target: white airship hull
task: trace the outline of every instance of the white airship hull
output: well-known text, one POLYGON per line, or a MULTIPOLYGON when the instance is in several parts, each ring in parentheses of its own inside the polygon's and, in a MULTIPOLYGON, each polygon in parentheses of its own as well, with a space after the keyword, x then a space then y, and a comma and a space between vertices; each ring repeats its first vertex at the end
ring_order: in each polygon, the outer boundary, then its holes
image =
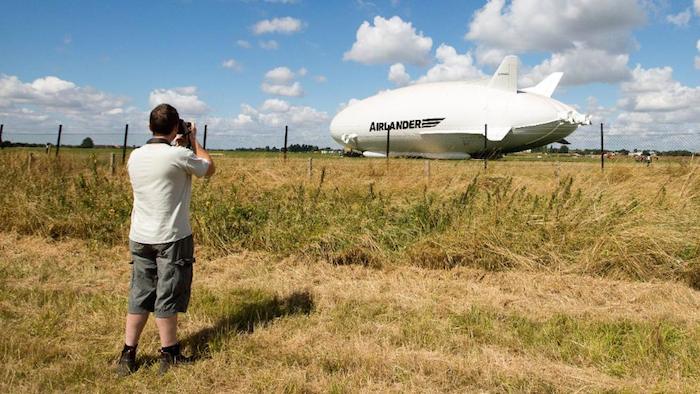
POLYGON ((387 133, 389 137, 390 155, 450 159, 462 159, 494 152, 515 152, 559 141, 571 134, 581 124, 590 124, 589 118, 576 112, 573 108, 549 97, 562 75, 553 75, 535 87, 518 91, 515 85, 517 78, 517 58, 507 57, 491 81, 473 83, 465 82, 445 82, 415 85, 378 94, 347 107, 334 118, 331 124, 331 133, 334 139, 347 149, 360 152, 369 157, 385 157, 387 148, 387 133))

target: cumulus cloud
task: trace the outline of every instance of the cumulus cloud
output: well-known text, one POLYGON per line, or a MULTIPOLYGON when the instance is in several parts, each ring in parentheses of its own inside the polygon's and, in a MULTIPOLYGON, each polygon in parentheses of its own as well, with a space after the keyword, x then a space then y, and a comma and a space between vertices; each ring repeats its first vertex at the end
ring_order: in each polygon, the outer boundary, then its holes
MULTIPOLYGON (((60 123, 65 125, 68 133, 89 133, 94 136, 103 133, 110 133, 123 128, 125 123, 130 123, 138 129, 145 126, 145 119, 137 109, 130 105, 127 98, 117 96, 89 87, 83 87, 55 76, 48 76, 36 79, 31 82, 25 82, 14 76, 0 74, 0 116, 5 124, 5 139, 13 140, 13 130, 21 130, 27 132, 45 132, 53 129, 60 123)), ((69 139, 67 143, 80 143, 69 139)), ((104 141, 103 137, 97 141, 104 141)))
POLYGON ((562 81, 562 85, 580 85, 594 82, 615 83, 627 80, 630 76, 630 71, 628 67, 629 55, 625 54, 611 54, 603 50, 577 47, 560 53, 555 53, 549 58, 533 68, 530 73, 526 74, 521 81, 521 86, 532 86, 539 82, 552 73, 560 71, 565 72, 562 81))
POLYGON ((700 15, 700 0, 694 0, 694 7, 696 14, 700 15))
POLYGON ((403 63, 419 65, 423 66, 428 64, 430 59, 430 51, 432 47, 432 38, 424 36, 422 32, 417 32, 410 22, 406 22, 397 16, 387 19, 377 15, 373 21, 373 25, 366 21, 361 24, 356 33, 356 40, 351 49, 344 54, 343 59, 358 62, 364 64, 380 64, 403 63))
POLYGON ((314 76, 314 80, 318 83, 323 83, 327 82, 327 77, 323 75, 316 75, 318 76, 314 76))
MULTIPOLYGON (((695 60, 694 62, 695 68, 700 70, 700 56, 695 56, 695 60)), ((700 50, 700 40, 698 40, 696 44, 696 48, 699 52, 700 50)))
POLYGON ((234 59, 230 58, 231 59, 224 60, 222 63, 222 67, 236 71, 241 71, 242 69, 242 65, 234 59))
POLYGON ((275 50, 279 48, 279 45, 277 41, 273 40, 269 40, 265 41, 259 41, 259 44, 260 48, 267 50, 275 50))
POLYGON ((208 112, 208 106, 201 100, 197 97, 197 88, 193 86, 182 87, 170 89, 156 89, 150 92, 149 97, 149 103, 151 107, 164 103, 170 104, 177 109, 181 116, 192 117, 196 117, 208 112))
POLYGON ((691 14, 690 7, 684 11, 674 15, 667 15, 666 20, 670 23, 678 27, 687 27, 691 18, 691 14))
MULTIPOLYGON (((606 50, 612 53, 623 53, 636 46, 631 34, 632 30, 645 22, 645 14, 642 6, 638 0, 619 0, 613 2, 606 0, 513 0, 507 5, 505 0, 489 0, 487 4, 475 13, 464 38, 478 42, 478 56, 491 54, 490 50, 498 50, 511 53, 538 52, 558 52, 573 48, 576 45, 606 50)), ((484 56, 480 61, 494 62, 492 57, 484 56)))
POLYGON ((406 71, 405 66, 401 63, 396 63, 390 67, 388 76, 388 80, 392 82, 398 86, 403 86, 407 85, 410 81, 410 75, 406 71))
POLYGON ((326 146, 332 143, 327 131, 329 126, 330 118, 327 113, 309 106, 295 106, 283 100, 277 99, 267 99, 257 108, 249 104, 242 104, 239 113, 232 117, 213 117, 207 119, 210 129, 221 135, 238 146, 282 146, 284 128, 287 124, 290 128, 290 143, 308 143, 326 146))
POLYGON ((700 126, 700 87, 688 87, 673 78, 673 68, 663 67, 646 69, 638 65, 632 70, 630 80, 621 84, 621 97, 612 109, 601 112, 609 122, 607 129, 611 142, 623 144, 629 148, 640 147, 662 149, 700 149, 698 130, 700 126))
POLYGON ((252 28, 253 33, 257 35, 276 33, 285 34, 292 34, 301 31, 305 25, 301 20, 290 17, 283 17, 281 18, 275 18, 267 20, 262 20, 256 23, 252 28))
POLYGON ((304 92, 302 87, 300 83, 296 82, 290 85, 285 85, 263 82, 261 86, 262 91, 268 94, 282 96, 294 97, 298 97, 303 96, 304 92))
POLYGON ((306 75, 307 70, 303 67, 296 73, 291 70, 287 67, 281 66, 270 70, 265 74, 263 83, 261 85, 262 91, 268 94, 281 96, 296 97, 302 96, 304 93, 302 86, 298 81, 293 82, 297 75, 302 76, 306 75))
POLYGON ((460 54, 452 47, 445 44, 441 44, 436 51, 436 57, 438 64, 434 65, 426 74, 418 79, 417 83, 448 81, 464 81, 484 78, 486 76, 474 65, 474 59, 469 51, 464 54, 460 54))

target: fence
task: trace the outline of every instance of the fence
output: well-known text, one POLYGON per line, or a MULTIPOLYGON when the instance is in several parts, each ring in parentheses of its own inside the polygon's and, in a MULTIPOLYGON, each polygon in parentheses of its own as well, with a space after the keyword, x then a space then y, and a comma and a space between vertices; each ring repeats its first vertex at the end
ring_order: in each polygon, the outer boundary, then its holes
MULTIPOLYGON (((648 132, 632 134, 625 134, 610 130, 603 123, 592 128, 578 129, 569 139, 571 144, 556 143, 523 152, 505 155, 507 159, 546 160, 550 161, 599 160, 602 168, 615 163, 634 161, 650 164, 666 157, 693 157, 700 149, 700 135, 693 133, 648 132)), ((149 131, 137 130, 130 135, 128 123, 124 126, 123 131, 91 133, 82 132, 78 133, 65 130, 63 125, 58 125, 56 131, 26 131, 9 129, 4 124, 0 124, 0 146, 4 147, 21 144, 37 146, 41 140, 47 152, 54 153, 58 158, 61 147, 65 145, 78 146, 88 137, 95 146, 121 148, 121 162, 125 163, 127 150, 130 142, 132 147, 143 144, 151 135, 149 131)), ((234 136, 226 133, 210 133, 206 123, 201 136, 202 145, 207 148, 208 137, 222 137, 226 142, 213 149, 220 148, 227 144, 226 149, 231 149, 234 136)), ((281 149, 272 149, 282 153, 286 161, 289 129, 285 125, 284 132, 280 129, 271 131, 268 135, 282 142, 281 149)), ((484 159, 484 167, 488 167, 488 160, 502 157, 498 149, 492 148, 485 138, 483 152, 475 156, 484 159)), ((391 148, 391 133, 386 132, 386 150, 387 158, 391 148)), ((484 132, 488 137, 488 125, 484 125, 484 132)))

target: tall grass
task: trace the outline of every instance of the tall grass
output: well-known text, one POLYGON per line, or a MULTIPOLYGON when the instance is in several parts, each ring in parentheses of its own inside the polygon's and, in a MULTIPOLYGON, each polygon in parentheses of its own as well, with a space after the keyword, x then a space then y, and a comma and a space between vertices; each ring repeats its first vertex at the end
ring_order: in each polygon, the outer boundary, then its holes
MULTIPOLYGON (((220 255, 239 250, 261 251, 283 256, 322 259, 337 265, 354 264, 373 266, 406 264, 439 269, 465 265, 492 270, 562 271, 636 280, 684 280, 696 287, 700 285, 700 181, 694 164, 672 163, 649 168, 625 165, 609 168, 603 175, 594 164, 495 162, 487 172, 470 162, 433 162, 431 179, 424 178, 421 161, 395 160, 387 167, 384 162, 358 159, 317 159, 315 176, 307 179, 304 159, 283 162, 273 158, 226 158, 219 158, 219 173, 211 181, 195 181, 192 216, 196 240, 209 254, 220 255)), ((0 178, 0 230, 55 238, 90 239, 110 246, 127 242, 132 193, 124 170, 110 177, 104 161, 85 155, 64 156, 58 161, 40 156, 29 171, 22 155, 4 152, 0 155, 4 176, 0 178)))

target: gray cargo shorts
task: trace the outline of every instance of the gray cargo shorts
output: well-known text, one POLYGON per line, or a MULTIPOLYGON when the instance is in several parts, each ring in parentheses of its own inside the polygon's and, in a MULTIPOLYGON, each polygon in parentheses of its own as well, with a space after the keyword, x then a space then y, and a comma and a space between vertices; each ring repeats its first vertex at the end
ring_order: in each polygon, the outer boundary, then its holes
POLYGON ((128 301, 128 313, 135 314, 142 314, 154 312, 156 317, 165 318, 186 312, 190 298, 194 257, 194 248, 193 237, 191 236, 172 242, 161 244, 143 244, 130 240, 129 244, 132 257, 132 276, 128 301))

